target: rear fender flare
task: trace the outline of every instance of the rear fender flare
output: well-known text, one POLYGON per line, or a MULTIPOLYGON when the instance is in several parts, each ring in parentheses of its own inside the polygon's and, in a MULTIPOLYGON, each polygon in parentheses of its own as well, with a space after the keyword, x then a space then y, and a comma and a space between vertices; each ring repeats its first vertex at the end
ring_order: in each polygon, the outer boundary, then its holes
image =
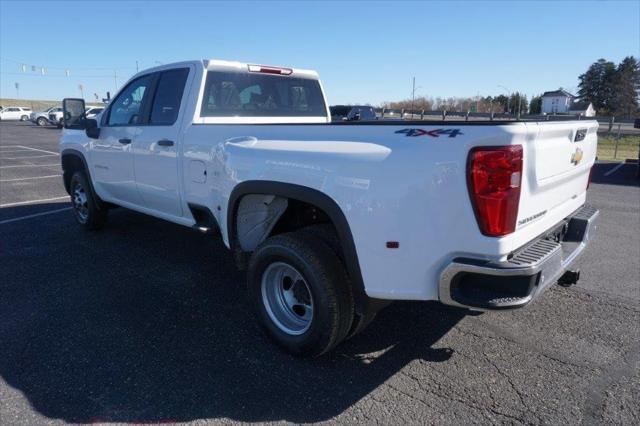
POLYGON ((250 194, 267 194, 300 201, 317 206, 327 214, 336 229, 342 246, 345 262, 345 266, 350 277, 356 303, 356 312, 362 312, 367 306, 370 299, 366 296, 362 275, 359 264, 356 248, 349 224, 342 210, 332 198, 319 190, 295 184, 272 181, 246 181, 237 185, 231 193, 227 213, 227 232, 230 249, 234 252, 240 250, 237 238, 237 229, 236 222, 239 203, 243 196, 250 194))

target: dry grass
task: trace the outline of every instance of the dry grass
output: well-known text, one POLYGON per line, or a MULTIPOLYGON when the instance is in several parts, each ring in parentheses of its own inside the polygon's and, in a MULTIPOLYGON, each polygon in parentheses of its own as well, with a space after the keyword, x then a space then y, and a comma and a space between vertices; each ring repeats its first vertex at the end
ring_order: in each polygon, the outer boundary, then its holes
POLYGON ((615 149, 616 143, 616 136, 598 136, 598 147, 597 154, 599 160, 615 160, 638 159, 640 140, 640 136, 630 135, 621 136, 618 143, 617 154, 615 149))

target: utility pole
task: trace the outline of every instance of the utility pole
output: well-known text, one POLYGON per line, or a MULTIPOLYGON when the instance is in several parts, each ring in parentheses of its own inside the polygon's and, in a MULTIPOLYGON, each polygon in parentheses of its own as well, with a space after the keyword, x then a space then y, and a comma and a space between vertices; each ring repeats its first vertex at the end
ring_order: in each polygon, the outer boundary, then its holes
POLYGON ((139 71, 139 67, 137 59, 136 61, 136 73, 140 72, 139 71))
POLYGON ((83 86, 82 84, 79 84, 78 87, 80 91, 81 95, 81 99, 83 99, 84 101, 83 86))
POLYGON ((15 82, 15 86, 17 99, 19 99, 19 83, 17 82, 15 82))
POLYGON ((415 96, 415 75, 412 80, 412 94, 411 111, 412 117, 413 119, 413 115, 415 96))
POLYGON ((116 93, 118 88, 117 77, 117 73, 115 69, 114 72, 114 81, 115 87, 115 91, 116 93))
POLYGON ((517 117, 520 118, 521 110, 521 103, 522 97, 520 93, 518 91, 518 106, 517 117))

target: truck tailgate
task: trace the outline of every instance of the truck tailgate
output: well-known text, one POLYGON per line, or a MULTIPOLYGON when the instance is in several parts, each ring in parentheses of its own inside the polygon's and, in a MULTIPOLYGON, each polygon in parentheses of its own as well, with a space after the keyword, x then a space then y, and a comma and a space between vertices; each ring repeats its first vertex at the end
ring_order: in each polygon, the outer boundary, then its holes
POLYGON ((598 123, 594 121, 573 121, 569 122, 549 122, 527 123, 528 143, 524 146, 523 173, 520 203, 516 229, 520 230, 526 227, 530 227, 528 234, 532 232, 543 233, 550 224, 555 223, 575 210, 584 202, 590 171, 595 161, 597 146, 597 133, 598 123))

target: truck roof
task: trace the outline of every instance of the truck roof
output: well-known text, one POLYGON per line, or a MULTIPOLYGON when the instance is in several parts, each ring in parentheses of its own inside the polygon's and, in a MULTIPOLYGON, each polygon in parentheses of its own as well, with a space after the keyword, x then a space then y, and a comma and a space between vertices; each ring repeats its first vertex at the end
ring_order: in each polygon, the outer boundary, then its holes
POLYGON ((254 63, 249 63, 216 59, 204 59, 200 60, 189 60, 164 64, 145 69, 134 76, 135 77, 140 74, 167 69, 175 68, 179 66, 194 65, 198 67, 202 67, 206 70, 213 70, 231 72, 249 72, 250 67, 266 68, 272 70, 283 70, 287 72, 283 75, 289 75, 301 78, 313 79, 318 80, 319 76, 317 72, 313 70, 301 69, 275 65, 269 65, 254 63))

